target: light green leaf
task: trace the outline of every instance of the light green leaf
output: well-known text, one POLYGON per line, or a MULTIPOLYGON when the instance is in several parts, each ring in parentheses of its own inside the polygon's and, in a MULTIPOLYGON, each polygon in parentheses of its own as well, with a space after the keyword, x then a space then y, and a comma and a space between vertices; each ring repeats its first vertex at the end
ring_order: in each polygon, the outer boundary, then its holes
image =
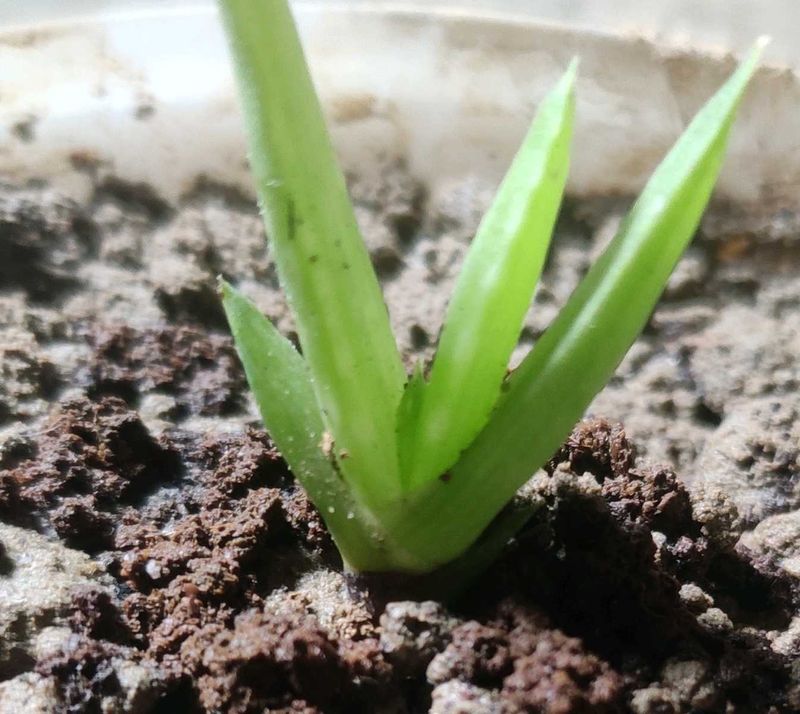
POLYGON ((408 490, 440 475, 453 464, 486 423, 499 394, 500 387, 543 266, 567 178, 574 112, 574 84, 578 61, 574 61, 553 90, 543 100, 526 137, 479 228, 462 267, 449 307, 428 383, 414 393, 419 406, 400 415, 398 423, 401 475, 408 490))
POLYGON ((327 431, 332 435, 337 451, 350 455, 339 464, 346 478, 362 499, 371 503, 385 500, 400 489, 396 439, 396 415, 405 377, 375 273, 356 225, 342 173, 337 164, 286 0, 221 0, 221 6, 234 52, 250 142, 250 157, 280 278, 293 310, 305 359, 313 376, 313 386, 327 431))
POLYGON ((291 469, 321 513, 340 549, 352 566, 360 570, 380 569, 386 563, 378 528, 369 528, 369 517, 357 503, 337 472, 335 460, 323 451, 324 428, 306 365, 293 346, 250 301, 226 282, 219 281, 223 304, 241 361, 267 430, 291 469))
MULTIPOLYGON (((399 449, 404 447, 403 439, 409 440, 410 432, 409 425, 415 424, 419 416, 425 385, 422 362, 418 361, 415 365, 412 373, 405 387, 398 409, 397 419, 398 423, 398 437, 399 449)), ((406 448, 411 448, 414 444, 406 443, 406 448)))

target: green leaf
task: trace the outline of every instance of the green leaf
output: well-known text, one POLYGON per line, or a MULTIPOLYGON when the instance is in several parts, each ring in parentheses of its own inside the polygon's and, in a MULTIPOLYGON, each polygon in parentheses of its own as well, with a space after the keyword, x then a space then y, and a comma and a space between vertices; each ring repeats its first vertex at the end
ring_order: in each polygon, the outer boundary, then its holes
POLYGON ((760 42, 722 88, 706 103, 655 172, 608 248, 588 273, 561 312, 513 375, 488 424, 450 472, 447 481, 428 483, 409 496, 407 506, 392 524, 393 536, 419 554, 443 564, 464 551, 537 468, 551 456, 612 373, 645 324, 678 259, 693 236, 720 169, 731 124, 743 94, 757 64, 763 46, 760 42))
POLYGON ((408 490, 444 473, 483 428, 498 397, 500 387, 543 266, 567 178, 574 112, 574 84, 578 61, 573 61, 566 73, 541 104, 526 137, 479 228, 465 260, 449 306, 428 383, 413 395, 419 405, 398 420, 401 475, 408 490))
POLYGON ((398 439, 399 447, 403 447, 403 438, 408 439, 409 433, 408 426, 413 424, 417 421, 422 403, 422 398, 426 384, 424 378, 422 361, 417 361, 405 387, 398 409, 397 419, 398 423, 398 439))
POLYGON ((250 144, 250 158, 279 275, 296 320, 300 340, 327 432, 331 434, 337 450, 350 456, 339 464, 347 480, 366 502, 383 502, 400 489, 396 437, 396 413, 406 379, 376 277, 355 221, 343 176, 337 164, 288 5, 285 0, 222 0, 221 4, 236 62, 250 144))
POLYGON ((241 361, 268 432, 295 475, 321 513, 343 555, 352 567, 362 570, 382 569, 387 558, 381 547, 382 538, 377 526, 370 527, 369 517, 355 500, 337 472, 335 460, 323 452, 324 428, 305 362, 292 345, 249 300, 224 281, 219 281, 223 304, 241 361))

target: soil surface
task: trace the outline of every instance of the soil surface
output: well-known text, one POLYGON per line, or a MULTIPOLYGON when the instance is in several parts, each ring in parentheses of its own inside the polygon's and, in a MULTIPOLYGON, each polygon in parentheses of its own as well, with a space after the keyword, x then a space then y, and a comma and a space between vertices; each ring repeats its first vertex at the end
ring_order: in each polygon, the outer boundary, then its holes
MULTIPOLYGON (((246 291, 289 336, 294 333, 252 200, 204 181, 173 206, 144 186, 103 178, 86 204, 77 205, 38 185, 0 191, 0 712, 377 712, 394 713, 789 712, 800 710, 800 406, 796 393, 800 376, 800 229, 791 215, 756 222, 728 207, 715 210, 677 271, 647 330, 563 447, 523 491, 540 509, 487 573, 449 603, 412 600, 402 580, 382 583, 347 576, 321 520, 260 426, 214 291, 220 273, 246 291)), ((357 209, 407 363, 430 357, 458 266, 491 192, 474 178, 429 194, 399 167, 387 167, 383 181, 351 182, 357 209)), ((624 203, 586 201, 565 206, 554 247, 515 359, 531 346, 613 233, 624 203)))

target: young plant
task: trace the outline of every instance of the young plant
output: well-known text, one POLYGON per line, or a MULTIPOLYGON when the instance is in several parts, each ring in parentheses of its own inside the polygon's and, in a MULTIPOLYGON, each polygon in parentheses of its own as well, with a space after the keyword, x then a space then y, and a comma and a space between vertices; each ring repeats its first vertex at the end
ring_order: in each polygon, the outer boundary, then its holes
POLYGON ((380 290, 352 210, 286 0, 220 0, 235 58, 250 141, 250 158, 279 275, 297 323, 302 357, 250 301, 222 281, 223 302, 242 363, 269 433, 326 522, 347 566, 358 571, 430 572, 458 558, 495 522, 480 551, 483 558, 525 521, 518 510, 495 521, 523 483, 551 456, 615 369, 644 326, 672 270, 695 231, 717 178, 734 115, 760 55, 762 42, 698 114, 656 170, 608 247, 516 371, 507 376, 507 366, 542 269, 566 182, 574 112, 575 61, 540 105, 531 127, 475 237, 459 276, 429 375, 419 368, 408 378, 403 369, 380 290))

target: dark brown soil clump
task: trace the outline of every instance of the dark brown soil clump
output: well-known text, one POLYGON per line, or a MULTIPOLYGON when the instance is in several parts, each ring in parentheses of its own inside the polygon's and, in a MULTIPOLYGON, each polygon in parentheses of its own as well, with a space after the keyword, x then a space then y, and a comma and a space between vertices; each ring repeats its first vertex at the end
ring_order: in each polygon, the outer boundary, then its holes
POLYGON ((54 303, 65 293, 78 285, 75 274, 78 265, 96 252, 97 239, 95 227, 82 210, 72 202, 42 202, 38 191, 0 191, 0 233, 4 237, 0 243, 0 284, 6 289, 22 288, 33 303, 54 303))
POLYGON ((70 545, 95 553, 110 546, 113 527, 110 513, 142 501, 157 485, 176 477, 180 467, 177 453, 152 437, 137 415, 118 399, 108 398, 97 402, 81 399, 65 402, 44 425, 35 443, 6 456, 0 476, 0 514, 9 522, 51 528, 70 545))
POLYGON ((169 416, 174 419, 189 415, 200 416, 221 416, 242 410, 246 383, 230 338, 212 335, 187 327, 138 329, 122 326, 93 330, 86 336, 93 349, 93 357, 87 371, 88 388, 91 395, 111 394, 119 396, 134 404, 143 394, 162 393, 175 397, 175 407, 169 416))

